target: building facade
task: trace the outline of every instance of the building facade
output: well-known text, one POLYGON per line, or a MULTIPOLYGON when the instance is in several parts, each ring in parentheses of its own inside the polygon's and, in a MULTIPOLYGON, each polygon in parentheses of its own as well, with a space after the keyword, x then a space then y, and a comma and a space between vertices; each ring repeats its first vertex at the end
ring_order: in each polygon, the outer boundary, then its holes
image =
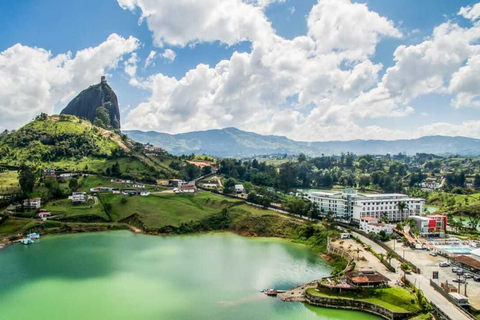
POLYGON ((442 237, 446 234, 447 221, 447 217, 443 215, 430 215, 425 217, 419 216, 412 217, 416 224, 417 229, 422 237, 442 237))
POLYGON ((383 231, 387 234, 392 234, 393 232, 393 225, 389 224, 381 223, 379 223, 379 219, 371 217, 365 217, 360 219, 360 230, 361 230, 369 234, 369 233, 373 233, 377 234, 383 231))
POLYGON ((418 198, 411 198, 404 194, 359 194, 355 189, 346 189, 341 192, 327 193, 329 192, 317 192, 311 193, 308 197, 309 200, 317 204, 322 215, 326 215, 329 211, 334 215, 336 219, 349 221, 353 221, 359 223, 361 218, 366 217, 371 217, 379 219, 383 217, 387 218, 391 222, 403 221, 412 216, 417 216, 423 213, 426 200, 418 198))

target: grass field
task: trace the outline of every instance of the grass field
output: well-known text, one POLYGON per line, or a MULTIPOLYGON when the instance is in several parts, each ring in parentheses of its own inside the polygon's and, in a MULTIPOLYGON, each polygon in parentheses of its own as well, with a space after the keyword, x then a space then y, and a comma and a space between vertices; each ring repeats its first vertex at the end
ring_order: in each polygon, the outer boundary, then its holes
POLYGON ((148 228, 159 228, 170 225, 173 226, 178 226, 182 223, 194 220, 199 220, 211 214, 219 212, 223 208, 235 202, 227 198, 212 194, 201 193, 197 196, 184 194, 154 194, 147 197, 134 196, 128 197, 122 195, 108 194, 101 194, 102 202, 111 205, 110 213, 114 221, 119 221, 133 214, 138 214, 143 224, 148 228))
POLYGON ((95 205, 93 200, 90 200, 87 204, 77 205, 73 205, 71 200, 65 199, 49 202, 44 208, 45 210, 49 211, 54 215, 64 215, 70 217, 89 215, 96 215, 109 221, 109 218, 105 212, 101 204, 95 205))
POLYGON ((18 180, 18 173, 15 171, 7 171, 3 172, 0 172, 0 194, 6 194, 18 192, 20 191, 20 186, 18 180))
POLYGON ((311 295, 339 298, 360 300, 376 304, 395 312, 417 312, 421 309, 414 294, 404 288, 396 287, 391 288, 373 289, 367 289, 360 293, 351 293, 349 292, 340 294, 327 290, 320 292, 317 291, 313 288, 307 290, 311 295))
POLYGON ((0 225, 0 235, 6 235, 10 234, 21 233, 25 230, 36 225, 37 221, 29 219, 8 218, 4 223, 0 225))

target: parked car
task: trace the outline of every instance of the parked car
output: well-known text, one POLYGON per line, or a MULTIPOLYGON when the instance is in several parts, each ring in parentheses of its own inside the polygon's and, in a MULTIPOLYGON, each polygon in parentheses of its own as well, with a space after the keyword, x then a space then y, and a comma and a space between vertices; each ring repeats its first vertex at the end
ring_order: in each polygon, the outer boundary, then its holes
POLYGON ((454 278, 452 281, 456 283, 461 283, 461 284, 465 283, 466 280, 462 278, 454 278))
POLYGON ((463 277, 466 279, 472 278, 474 276, 472 274, 468 273, 464 273, 463 277))
POLYGON ((463 272, 464 272, 462 268, 457 267, 453 267, 452 269, 452 273, 453 272, 457 274, 463 274, 463 272))
POLYGON ((480 282, 480 276, 474 276, 473 279, 475 282, 480 282))
POLYGON ((440 262, 439 265, 439 267, 449 267, 450 265, 450 263, 446 262, 440 262))
POLYGON ((433 251, 429 253, 430 255, 435 257, 435 256, 439 255, 435 252, 433 251))

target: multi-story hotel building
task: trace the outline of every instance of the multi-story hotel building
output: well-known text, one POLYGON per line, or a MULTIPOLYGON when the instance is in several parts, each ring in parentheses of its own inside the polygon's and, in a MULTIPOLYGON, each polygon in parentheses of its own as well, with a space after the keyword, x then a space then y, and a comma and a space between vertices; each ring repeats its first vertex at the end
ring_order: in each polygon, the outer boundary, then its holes
POLYGON ((309 195, 308 199, 317 204, 323 216, 330 211, 336 218, 349 221, 352 220, 358 223, 362 217, 371 217, 379 219, 385 216, 391 222, 396 222, 405 220, 411 216, 417 216, 423 213, 424 209, 425 200, 420 198, 411 198, 404 194, 395 193, 391 194, 359 194, 355 189, 346 189, 341 192, 314 192, 309 195), (402 211, 400 203, 404 203, 402 211))

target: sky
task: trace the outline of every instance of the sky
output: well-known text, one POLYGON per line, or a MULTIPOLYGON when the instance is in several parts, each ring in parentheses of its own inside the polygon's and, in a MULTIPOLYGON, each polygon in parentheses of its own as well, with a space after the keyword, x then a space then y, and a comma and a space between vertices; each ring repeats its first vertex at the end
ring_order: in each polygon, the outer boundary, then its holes
POLYGON ((16 130, 42 112, 58 114, 80 91, 99 81, 104 74, 119 98, 122 128, 174 133, 233 127, 262 134, 280 135, 303 141, 415 138, 430 135, 480 137, 480 2, 465 0, 225 0, 24 0, 20 1, 0 1, 0 129, 16 130))

